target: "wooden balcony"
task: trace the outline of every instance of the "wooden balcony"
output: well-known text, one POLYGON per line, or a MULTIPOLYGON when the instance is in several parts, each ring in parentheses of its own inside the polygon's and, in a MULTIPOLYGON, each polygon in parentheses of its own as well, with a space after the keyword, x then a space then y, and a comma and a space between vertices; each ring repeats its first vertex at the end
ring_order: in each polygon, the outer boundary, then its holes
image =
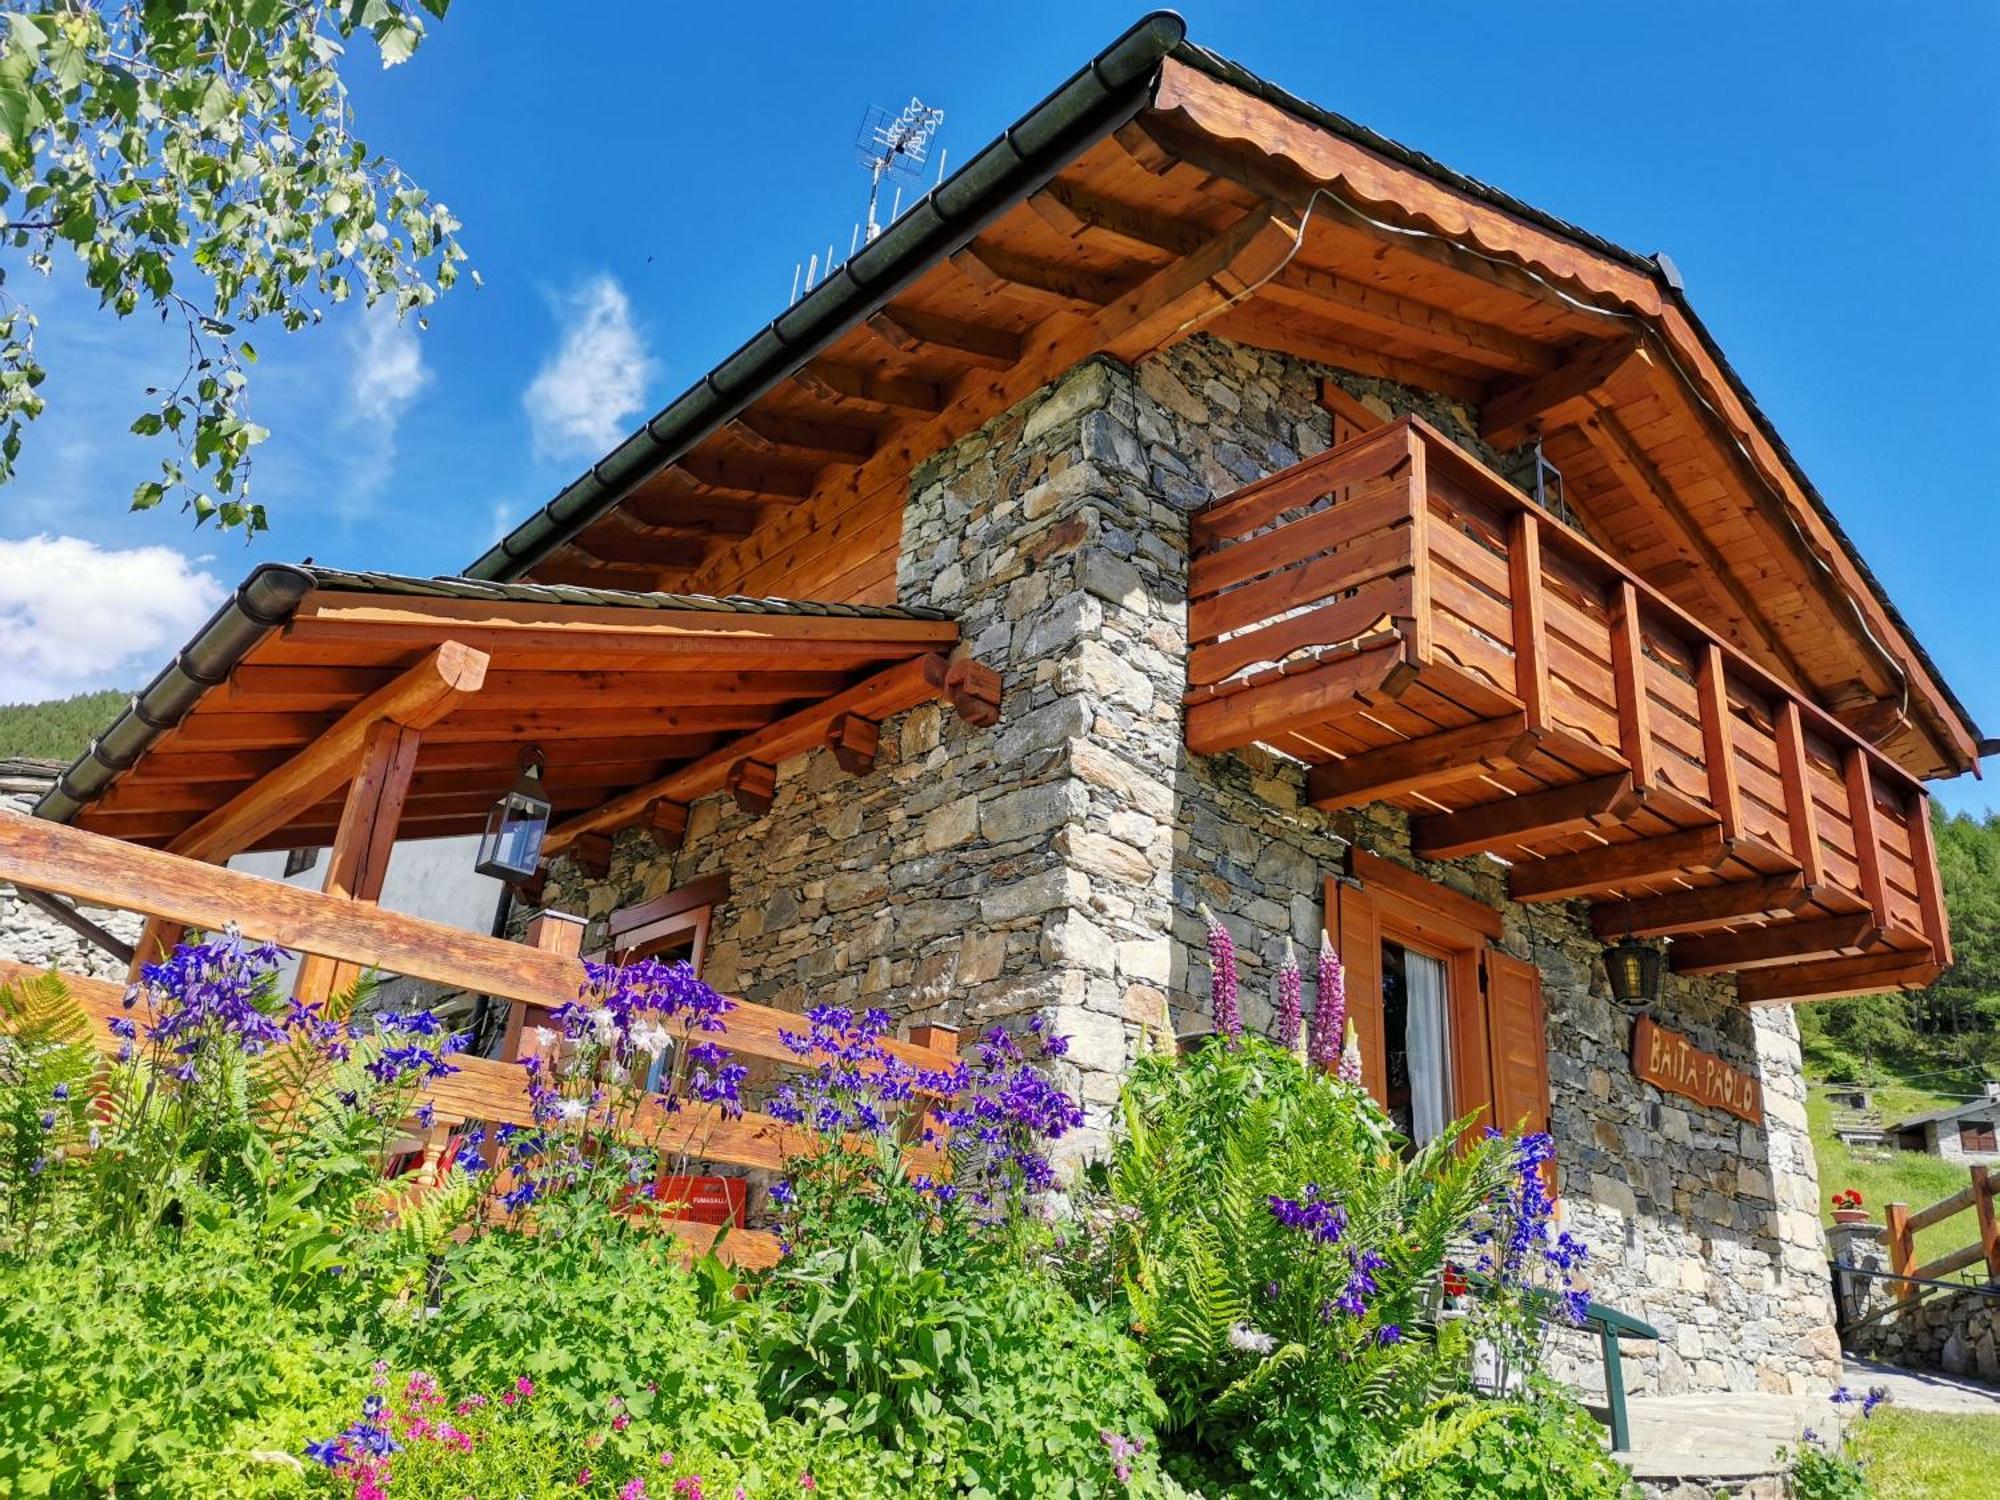
POLYGON ((1516 900, 1592 899, 1599 933, 1673 936, 1672 965, 1682 973, 1742 971, 1738 994, 1752 1004, 1926 985, 1951 955, 1924 790, 1908 774, 1418 418, 1402 418, 1209 505, 1193 518, 1186 740, 1200 754, 1262 743, 1308 763, 1310 800, 1329 811, 1387 800, 1413 814, 1416 852, 1435 859, 1485 852, 1506 860, 1516 900))

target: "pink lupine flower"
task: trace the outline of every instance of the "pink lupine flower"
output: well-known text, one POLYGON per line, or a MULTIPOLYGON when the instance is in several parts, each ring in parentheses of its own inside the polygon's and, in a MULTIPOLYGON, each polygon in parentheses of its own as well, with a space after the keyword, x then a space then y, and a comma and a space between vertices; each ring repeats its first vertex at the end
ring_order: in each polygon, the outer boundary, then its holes
POLYGON ((1292 940, 1287 935, 1284 947, 1284 956, 1276 976, 1276 1010, 1277 1042, 1288 1051, 1296 1050, 1300 1040, 1302 1023, 1302 977, 1292 940))
POLYGON ((1241 1039, 1242 1027, 1239 1003, 1239 984, 1234 943, 1231 934, 1204 903, 1199 911, 1207 928, 1207 941, 1212 973, 1212 1016, 1215 1029, 1227 1038, 1233 1050, 1241 1039))
POLYGON ((1363 1064, 1358 1035, 1350 1019, 1346 1028, 1345 1043, 1341 1054, 1338 1071, 1339 1082, 1358 1086, 1363 1080, 1363 1064))
POLYGON ((1317 967, 1317 994, 1308 1049, 1308 1063, 1321 1070, 1333 1067, 1338 1061, 1346 1024, 1346 1005, 1343 968, 1338 955, 1323 935, 1317 967))

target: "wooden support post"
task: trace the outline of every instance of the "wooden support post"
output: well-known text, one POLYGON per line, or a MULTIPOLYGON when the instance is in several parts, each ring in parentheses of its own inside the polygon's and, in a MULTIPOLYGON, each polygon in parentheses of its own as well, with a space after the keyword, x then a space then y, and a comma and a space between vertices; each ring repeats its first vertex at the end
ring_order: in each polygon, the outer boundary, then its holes
POLYGON ((1887 927, 1890 917, 1883 869, 1877 811, 1867 753, 1860 745, 1853 745, 1844 753, 1844 770, 1850 815, 1856 846, 1862 890, 1878 925, 1887 927))
POLYGON ((181 924, 161 917, 147 917, 135 945, 133 957, 128 967, 127 984, 140 983, 143 965, 159 962, 184 939, 187 929, 181 924))
MULTIPOLYGON (((586 921, 582 916, 553 911, 541 911, 530 920, 523 935, 525 945, 566 959, 580 956, 586 921)), ((530 1014, 530 1007, 519 1001, 510 1001, 500 1058, 512 1062, 520 1057, 520 1042, 530 1014)), ((540 1007, 535 1007, 545 1016, 548 1012, 540 1007)))
MULTIPOLYGON (((1914 1234, 1909 1225, 1910 1209, 1906 1203, 1892 1202, 1884 1208, 1885 1237, 1891 1275, 1901 1277, 1909 1276, 1915 1267, 1914 1234)), ((1914 1295, 1915 1288, 1904 1282, 1898 1282, 1894 1294, 1898 1301, 1905 1301, 1914 1295)))
POLYGON ((1742 813, 1730 724, 1730 708, 1724 659, 1719 645, 1711 640, 1702 647, 1697 664, 1697 696, 1703 740, 1709 796, 1726 839, 1736 839, 1742 831, 1742 813))
POLYGON ((649 808, 645 824, 648 835, 661 850, 670 852, 680 849, 684 844, 690 808, 684 803, 663 798, 655 801, 649 808))
POLYGON ((1798 702, 1788 696, 1777 701, 1773 726, 1794 861, 1800 866, 1802 882, 1810 888, 1824 881, 1823 860, 1818 831, 1817 816, 1803 742, 1802 716, 1798 702))
MULTIPOLYGON (((1403 441, 1408 462, 1404 481, 1407 488, 1410 521, 1411 615, 1396 622, 1418 667, 1428 666, 1434 659, 1433 563, 1431 547, 1427 447, 1414 425, 1405 425, 1403 441)), ((1530 713, 1525 722, 1528 731, 1539 733, 1543 725, 1530 713)))
POLYGON ((1930 799, 1926 793, 1916 789, 1910 793, 1905 804, 1905 818, 1912 850, 1913 874, 1917 888, 1925 934, 1933 949, 1932 958, 1944 967, 1953 964, 1953 955, 1930 814, 1930 799))
POLYGON ((1611 616, 1610 643, 1621 750, 1632 773, 1635 790, 1643 794, 1653 789, 1657 775, 1657 761, 1651 728, 1637 589, 1630 578, 1620 577, 1606 600, 1611 616))
MULTIPOLYGON (((373 903, 379 900, 421 742, 420 731, 386 719, 368 726, 342 811, 322 885, 324 894, 373 903)), ((301 1003, 320 1002, 351 987, 361 977, 359 966, 309 954, 301 963, 294 991, 301 1003)))
POLYGON ((746 759, 735 763, 727 774, 726 787, 740 809, 750 816, 759 817, 768 813, 775 799, 776 767, 763 762, 746 759))
POLYGON ((865 775, 874 769, 878 751, 879 727, 874 722, 854 714, 841 714, 828 723, 827 746, 842 769, 852 775, 865 775))
POLYGON ((1988 1167, 1981 1163, 1970 1166, 1971 1187, 1981 1249, 1989 1277, 1993 1282, 2000 1282, 2000 1216, 1996 1216, 1995 1195, 2000 1192, 2000 1179, 1995 1179, 1988 1167))
POLYGON ((1515 661, 1516 693, 1523 705, 1527 726, 1537 729, 1548 728, 1549 678, 1545 615, 1542 588, 1540 521, 1531 510, 1521 509, 1512 518, 1509 551, 1511 600, 1515 661))

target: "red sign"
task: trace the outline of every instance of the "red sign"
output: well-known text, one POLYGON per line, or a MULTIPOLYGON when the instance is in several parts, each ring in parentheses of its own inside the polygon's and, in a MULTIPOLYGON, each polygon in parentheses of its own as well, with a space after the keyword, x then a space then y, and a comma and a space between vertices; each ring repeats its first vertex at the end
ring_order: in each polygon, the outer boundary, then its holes
POLYGON ((685 1176, 667 1175, 659 1180, 655 1201, 669 1216, 705 1224, 744 1226, 747 1200, 747 1184, 743 1179, 714 1176, 685 1176))
POLYGON ((1683 1095, 1709 1107, 1722 1109, 1755 1125, 1763 1122, 1760 1082, 1755 1077, 1694 1046, 1685 1036, 1657 1025, 1648 1017, 1640 1016, 1634 1026, 1632 1061, 1634 1075, 1663 1089, 1683 1095))

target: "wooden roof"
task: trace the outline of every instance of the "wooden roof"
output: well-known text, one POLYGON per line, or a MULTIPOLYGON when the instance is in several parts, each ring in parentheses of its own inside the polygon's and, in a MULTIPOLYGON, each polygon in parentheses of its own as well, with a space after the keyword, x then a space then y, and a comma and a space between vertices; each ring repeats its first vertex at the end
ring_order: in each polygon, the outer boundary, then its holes
POLYGON ((682 801, 725 788, 732 766, 745 759, 773 762, 822 742, 830 721, 847 711, 871 720, 947 692, 945 657, 959 638, 956 623, 923 612, 685 596, 635 596, 314 571, 317 586, 218 669, 189 705, 66 821, 124 839, 214 858, 249 848, 322 846, 332 842, 360 731, 396 696, 395 722, 423 724, 416 762, 398 833, 407 839, 477 832, 496 797, 517 778, 524 750, 539 748, 558 824, 640 792, 631 822, 660 796, 682 801), (272 798, 288 777, 303 789, 273 822, 272 798), (262 805, 238 818, 254 792, 262 805))
POLYGON ((617 505, 524 569, 534 580, 892 601, 900 513, 911 468, 1089 355, 1103 350, 1133 361, 1198 331, 1439 392, 1480 410, 1489 438, 1506 447, 1540 430, 1586 535, 1920 776, 1955 774, 1976 764, 1977 731, 1696 321, 1668 272, 1484 189, 1183 45, 1164 61, 1136 118, 1077 154, 1033 195, 1000 206, 975 236, 801 357, 797 369, 625 490, 617 505))

